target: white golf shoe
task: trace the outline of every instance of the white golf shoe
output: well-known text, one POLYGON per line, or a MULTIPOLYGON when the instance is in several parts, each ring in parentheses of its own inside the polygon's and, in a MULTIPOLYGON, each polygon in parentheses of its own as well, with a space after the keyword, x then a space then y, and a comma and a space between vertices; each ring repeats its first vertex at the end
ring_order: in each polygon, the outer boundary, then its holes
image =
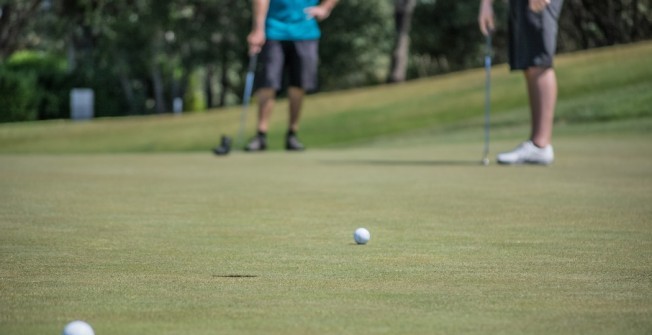
POLYGON ((498 154, 497 157, 497 162, 500 164, 531 164, 550 165, 554 160, 554 153, 551 145, 547 145, 546 147, 542 148, 537 147, 531 140, 529 140, 522 143, 512 151, 498 154))

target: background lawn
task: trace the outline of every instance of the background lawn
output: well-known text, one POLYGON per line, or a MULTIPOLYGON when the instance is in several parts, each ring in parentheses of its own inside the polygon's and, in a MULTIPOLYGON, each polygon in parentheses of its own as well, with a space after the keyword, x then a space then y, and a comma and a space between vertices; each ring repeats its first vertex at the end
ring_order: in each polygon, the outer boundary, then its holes
MULTIPOLYGON (((306 100, 300 135, 309 148, 344 148, 372 143, 382 139, 398 139, 416 135, 428 137, 438 134, 446 134, 446 139, 464 134, 463 141, 482 140, 485 74, 482 68, 400 84, 313 95, 306 100)), ((57 120, 14 124, 0 124, 0 153, 32 153, 205 152, 217 145, 222 134, 235 135, 239 127, 241 107, 175 117, 171 115, 98 119, 92 122, 77 122, 57 120)), ((556 114, 557 125, 583 125, 589 123, 652 118, 652 42, 641 43, 563 55, 555 59, 559 81, 559 102, 556 114)), ((529 122, 524 79, 520 73, 510 73, 505 65, 498 65, 492 70, 492 130, 511 129, 505 136, 528 136, 523 127, 529 122)), ((287 103, 279 100, 271 124, 269 145, 274 150, 282 149, 287 120, 287 103)), ((249 111, 248 135, 253 135, 256 110, 252 107, 249 111)))
MULTIPOLYGON (((555 137, 556 163, 549 167, 482 167, 482 70, 401 85, 313 96, 307 103, 320 111, 306 117, 304 137, 311 149, 299 154, 278 151, 248 155, 237 151, 227 157, 214 157, 207 150, 217 142, 219 133, 237 130, 239 109, 188 116, 98 120, 90 123, 45 122, 0 125, 0 334, 59 334, 67 322, 80 318, 92 324, 98 334, 489 334, 649 334, 652 330, 652 144, 651 43, 559 57, 565 72, 555 137), (354 245, 352 234, 357 227, 369 228, 372 240, 365 246, 354 245), (596 62, 613 57, 620 62, 596 62)), ((514 147, 528 132, 522 77, 497 69, 491 154, 514 147)), ((284 119, 279 115, 275 128, 279 149, 284 119)))

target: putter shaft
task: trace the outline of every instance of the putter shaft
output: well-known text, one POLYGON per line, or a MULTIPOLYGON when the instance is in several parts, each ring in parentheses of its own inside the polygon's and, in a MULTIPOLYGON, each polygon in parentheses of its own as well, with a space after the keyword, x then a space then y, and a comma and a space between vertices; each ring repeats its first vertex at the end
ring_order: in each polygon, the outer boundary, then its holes
POLYGON ((252 54, 249 59, 249 63, 245 81, 245 87, 243 95, 243 109, 241 115, 240 126, 237 137, 237 146, 242 146, 244 139, 243 139, 246 126, 247 117, 249 104, 252 94, 256 68, 257 62, 258 54, 252 54))
POLYGON ((485 86, 485 107, 484 130, 484 142, 483 159, 482 161, 484 165, 487 165, 489 161, 488 155, 489 155, 490 127, 491 83, 491 76, 492 54, 492 38, 491 33, 486 36, 486 41, 485 68, 486 77, 485 86))

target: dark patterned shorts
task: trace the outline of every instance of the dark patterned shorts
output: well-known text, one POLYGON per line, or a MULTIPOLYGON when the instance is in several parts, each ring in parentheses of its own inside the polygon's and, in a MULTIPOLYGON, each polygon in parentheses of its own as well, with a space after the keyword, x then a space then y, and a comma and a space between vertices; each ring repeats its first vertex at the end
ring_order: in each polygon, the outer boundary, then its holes
POLYGON ((539 13, 535 13, 529 10, 529 0, 510 0, 509 29, 509 54, 510 66, 512 70, 522 70, 533 67, 549 68, 553 66, 553 60, 556 50, 557 43, 558 21, 564 0, 552 0, 545 10, 539 13))
POLYGON ((263 47, 260 56, 260 62, 256 76, 255 85, 256 88, 273 88, 278 92, 285 86, 289 86, 301 88, 308 92, 313 92, 317 90, 318 47, 319 45, 319 40, 291 41, 280 41, 268 40, 263 47))

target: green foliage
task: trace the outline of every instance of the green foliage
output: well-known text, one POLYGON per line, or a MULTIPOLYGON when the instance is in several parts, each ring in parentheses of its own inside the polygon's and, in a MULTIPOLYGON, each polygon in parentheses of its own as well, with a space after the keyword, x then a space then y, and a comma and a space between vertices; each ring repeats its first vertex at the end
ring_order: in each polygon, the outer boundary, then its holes
POLYGON ((41 52, 23 51, 13 54, 7 63, 7 67, 13 71, 26 75, 35 77, 36 81, 31 89, 34 91, 34 102, 38 110, 37 119, 47 119, 66 118, 69 114, 69 101, 70 79, 67 73, 67 66, 66 61, 62 58, 54 55, 41 52))
MULTIPOLYGON (((411 34, 411 53, 408 74, 408 78, 426 77, 431 75, 471 68, 479 67, 483 64, 484 40, 479 30, 477 21, 478 9, 478 1, 437 1, 429 3, 419 3, 415 9, 411 34)), ((495 1, 494 7, 498 21, 493 43, 496 51, 494 63, 499 64, 506 60, 506 22, 502 22, 506 15, 506 5, 501 1, 495 1)))
POLYGON ((67 73, 65 60, 60 57, 42 52, 22 51, 13 54, 11 58, 6 62, 5 67, 8 76, 26 79, 11 79, 7 78, 5 84, 9 85, 7 81, 13 81, 15 86, 6 90, 0 91, 0 95, 9 96, 4 99, 24 99, 25 94, 21 94, 17 97, 10 96, 14 90, 24 90, 25 86, 29 87, 29 106, 27 110, 19 113, 15 112, 13 117, 6 116, 3 121, 22 121, 26 120, 63 118, 67 116, 66 112, 69 108, 69 78, 67 73))
POLYGON ((124 97, 124 93, 120 81, 114 74, 113 70, 109 68, 99 68, 90 82, 89 87, 94 90, 95 98, 95 106, 94 108, 96 117, 125 116, 130 114, 130 107, 124 97))
POLYGON ((66 64, 65 60, 59 57, 41 52, 37 52, 25 50, 14 53, 8 61, 8 63, 13 69, 30 71, 43 72, 51 71, 54 72, 62 72, 66 70, 66 64))
POLYGON ((372 84, 382 83, 386 78, 389 65, 389 55, 392 45, 392 4, 387 1, 349 0, 347 1, 340 1, 329 18, 321 23, 322 31, 322 37, 320 47, 320 54, 321 66, 319 72, 321 85, 324 91, 348 88, 372 84))
POLYGON ((629 43, 652 38, 652 2, 648 0, 588 1, 584 0, 565 0, 560 22, 559 51, 568 51, 599 47, 609 45, 629 43))
POLYGON ((0 103, 0 122, 8 122, 29 121, 36 120, 38 111, 36 102, 38 95, 34 88, 36 85, 36 79, 35 75, 11 70, 0 66, 0 103))
MULTIPOLYGON (((0 58, 5 59, 17 50, 36 50, 48 55, 66 55, 71 64, 65 64, 74 75, 62 76, 62 60, 30 59, 34 56, 18 55, 13 58, 25 58, 30 67, 38 72, 39 102, 37 119, 66 118, 69 111, 67 93, 71 87, 93 87, 98 98, 97 116, 113 116, 154 113, 145 102, 158 98, 156 107, 164 106, 167 112, 174 97, 194 95, 185 90, 194 85, 204 86, 208 81, 213 85, 194 90, 204 92, 203 103, 208 108, 239 103, 244 83, 243 77, 247 60, 246 37, 251 27, 251 1, 231 0, 130 0, 100 1, 78 0, 54 1, 22 0, 0 2, 0 58), (189 83, 191 73, 204 70, 208 77, 203 83, 189 83), (156 97, 153 87, 163 87, 163 96, 156 97)), ((345 0, 340 2, 330 17, 321 23, 323 34, 320 46, 321 65, 319 71, 321 91, 329 91, 382 83, 387 76, 394 38, 393 1, 345 0)), ((482 64, 483 42, 477 27, 478 0, 439 1, 433 0, 418 0, 412 23, 408 79, 477 67, 482 64)), ((652 18, 649 1, 621 0, 591 4, 583 0, 566 0, 560 24, 559 50, 567 51, 648 39, 652 37, 652 18)), ((506 61, 506 14, 504 1, 494 1, 499 23, 494 40, 496 53, 495 64, 506 61)))
POLYGON ((186 111, 197 112, 203 111, 206 109, 204 93, 202 84, 203 80, 203 76, 199 71, 195 71, 190 77, 188 82, 188 86, 186 90, 186 94, 184 98, 184 108, 186 111))

